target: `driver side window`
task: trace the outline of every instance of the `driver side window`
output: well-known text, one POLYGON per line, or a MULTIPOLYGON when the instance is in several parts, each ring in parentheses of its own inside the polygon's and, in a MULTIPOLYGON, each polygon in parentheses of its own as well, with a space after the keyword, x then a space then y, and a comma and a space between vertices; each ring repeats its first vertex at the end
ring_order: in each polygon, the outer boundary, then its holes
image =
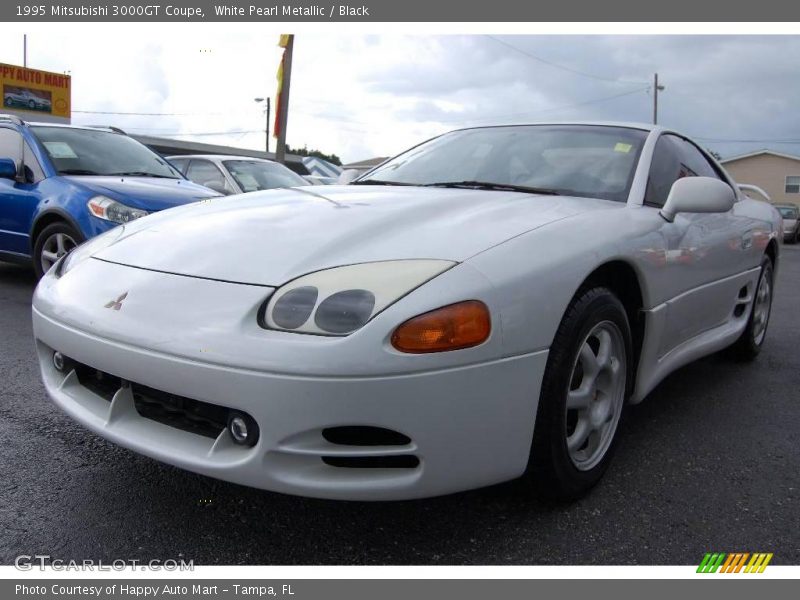
POLYGON ((656 144, 649 174, 644 203, 650 206, 662 207, 666 201, 672 186, 674 182, 683 177, 701 176, 721 179, 716 169, 693 144, 675 135, 665 134, 660 137, 656 144))

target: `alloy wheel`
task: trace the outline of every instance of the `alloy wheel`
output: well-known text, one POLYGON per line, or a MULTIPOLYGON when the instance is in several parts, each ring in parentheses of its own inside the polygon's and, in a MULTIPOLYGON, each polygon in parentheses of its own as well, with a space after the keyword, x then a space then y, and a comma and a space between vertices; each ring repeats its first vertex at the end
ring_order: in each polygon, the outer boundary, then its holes
POLYGON ((604 321, 595 325, 584 339, 575 358, 566 403, 566 446, 571 461, 578 470, 587 471, 593 468, 603 459, 614 437, 624 403, 626 382, 626 349, 622 334, 617 325, 610 321, 604 321))
POLYGON ((42 247, 40 261, 42 272, 47 272, 58 260, 71 251, 79 244, 70 236, 64 233, 54 233, 46 239, 42 247))
POLYGON ((756 294, 753 311, 753 339, 756 345, 761 345, 764 339, 771 310, 771 304, 772 288, 771 283, 770 270, 765 269, 762 273, 756 294))

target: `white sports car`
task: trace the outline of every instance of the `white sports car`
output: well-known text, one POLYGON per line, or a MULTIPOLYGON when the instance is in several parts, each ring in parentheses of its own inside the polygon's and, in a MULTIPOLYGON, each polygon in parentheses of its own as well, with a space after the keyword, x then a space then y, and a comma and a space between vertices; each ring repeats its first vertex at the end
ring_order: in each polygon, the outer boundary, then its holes
POLYGON ((524 477, 542 494, 574 499, 592 488, 609 464, 625 402, 639 403, 668 373, 697 358, 728 347, 741 358, 756 357, 767 329, 782 232, 780 215, 771 205, 746 198, 716 161, 689 139, 668 129, 634 124, 586 123, 471 128, 446 134, 408 150, 346 186, 297 187, 202 201, 125 224, 85 244, 57 263, 39 283, 33 302, 34 329, 45 387, 55 403, 90 430, 129 449, 195 472, 254 487, 323 498, 381 500, 433 496, 524 477))

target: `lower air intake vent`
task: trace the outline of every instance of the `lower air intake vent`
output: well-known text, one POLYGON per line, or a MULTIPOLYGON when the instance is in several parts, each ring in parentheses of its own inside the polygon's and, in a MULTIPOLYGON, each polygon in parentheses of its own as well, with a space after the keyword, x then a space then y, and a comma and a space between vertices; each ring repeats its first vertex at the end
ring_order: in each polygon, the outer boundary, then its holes
POLYGON ((396 455, 394 456, 367 456, 353 457, 331 456, 323 456, 321 461, 330 466, 343 468, 366 469, 412 469, 417 467, 420 463, 419 459, 415 456, 411 455, 396 455))
POLYGON ((411 439, 399 432, 383 428, 368 426, 341 426, 323 429, 322 435, 325 440, 333 444, 352 446, 402 446, 410 444, 411 439))
POLYGON ((131 385, 136 410, 141 416, 181 430, 211 438, 215 438, 226 428, 229 410, 227 408, 175 395, 135 383, 131 385))

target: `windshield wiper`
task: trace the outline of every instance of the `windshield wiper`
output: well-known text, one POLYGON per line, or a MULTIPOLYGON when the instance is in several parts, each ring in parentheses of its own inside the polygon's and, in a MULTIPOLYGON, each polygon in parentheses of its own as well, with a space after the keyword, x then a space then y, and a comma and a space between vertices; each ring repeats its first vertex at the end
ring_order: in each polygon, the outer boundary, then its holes
POLYGON ((95 176, 100 175, 99 173, 91 170, 81 169, 66 169, 58 171, 60 175, 93 175, 95 176))
POLYGON ((419 184, 400 182, 388 181, 384 180, 366 179, 368 180, 360 180, 354 181, 349 184, 354 185, 375 185, 398 186, 414 186, 419 184))
POLYGON ((425 187, 462 188, 499 191, 509 191, 548 195, 561 195, 559 191, 548 188, 542 188, 527 186, 479 181, 467 180, 463 181, 441 182, 424 184, 425 187))
POLYGON ((179 179, 175 177, 145 171, 128 171, 126 172, 118 172, 108 173, 105 175, 112 176, 130 176, 153 177, 158 178, 179 179))

